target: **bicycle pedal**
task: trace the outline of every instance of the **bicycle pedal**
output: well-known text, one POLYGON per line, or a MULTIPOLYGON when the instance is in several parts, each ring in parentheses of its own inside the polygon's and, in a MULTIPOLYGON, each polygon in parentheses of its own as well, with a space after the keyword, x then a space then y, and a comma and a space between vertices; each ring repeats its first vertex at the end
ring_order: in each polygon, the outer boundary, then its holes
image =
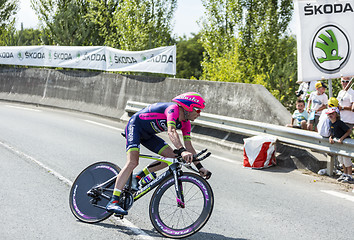
POLYGON ((124 218, 124 215, 114 214, 114 216, 119 218, 122 219, 124 218))

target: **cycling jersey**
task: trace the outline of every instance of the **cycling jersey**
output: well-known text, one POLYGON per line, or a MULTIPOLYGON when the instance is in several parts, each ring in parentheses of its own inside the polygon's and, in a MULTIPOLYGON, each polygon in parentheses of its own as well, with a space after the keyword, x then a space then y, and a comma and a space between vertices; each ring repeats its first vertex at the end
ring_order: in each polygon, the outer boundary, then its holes
POLYGON ((190 136, 191 126, 190 121, 179 121, 179 107, 176 103, 170 102, 168 103, 158 103, 150 105, 136 113, 132 116, 127 125, 125 130, 126 136, 126 151, 139 151, 140 145, 141 143, 147 148, 152 151, 156 153, 161 154, 163 150, 167 148, 168 144, 163 140, 159 137, 156 136, 156 134, 168 130, 168 126, 172 126, 177 129, 181 129, 182 131, 184 141, 190 141, 190 136))

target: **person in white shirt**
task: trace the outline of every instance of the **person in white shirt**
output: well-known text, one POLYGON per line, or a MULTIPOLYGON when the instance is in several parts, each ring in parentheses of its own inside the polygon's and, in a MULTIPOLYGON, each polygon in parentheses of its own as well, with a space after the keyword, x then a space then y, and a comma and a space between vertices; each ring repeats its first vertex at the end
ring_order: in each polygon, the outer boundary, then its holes
POLYGON ((308 103, 307 110, 309 114, 308 124, 307 126, 308 130, 313 131, 313 130, 317 131, 317 125, 321 114, 323 109, 325 109, 327 106, 328 101, 328 97, 325 93, 326 88, 327 88, 325 84, 319 81, 315 84, 316 90, 317 91, 311 92, 308 103))
POLYGON ((317 125, 317 129, 319 134, 323 137, 329 137, 330 135, 330 121, 327 115, 328 110, 329 110, 332 108, 338 108, 338 102, 337 98, 333 97, 330 97, 328 101, 328 108, 323 110, 320 116, 319 121, 317 125))
POLYGON ((337 98, 339 102, 339 107, 341 119, 344 123, 350 127, 350 129, 353 129, 354 125, 354 91, 350 86, 353 81, 351 77, 342 77, 341 80, 342 89, 338 94, 337 98))

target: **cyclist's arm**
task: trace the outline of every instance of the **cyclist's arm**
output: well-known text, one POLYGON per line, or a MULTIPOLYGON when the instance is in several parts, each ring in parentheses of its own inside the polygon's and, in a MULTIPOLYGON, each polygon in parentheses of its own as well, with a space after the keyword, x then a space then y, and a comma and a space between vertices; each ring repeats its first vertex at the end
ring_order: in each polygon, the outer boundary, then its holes
POLYGON ((177 150, 178 149, 182 148, 183 146, 181 142, 178 134, 175 127, 170 125, 169 127, 168 125, 168 134, 169 138, 174 146, 175 146, 177 150))
POLYGON ((185 147, 186 148, 188 152, 192 153, 194 156, 196 153, 196 152, 193 146, 192 145, 191 141, 190 140, 188 141, 184 141, 185 147))
MULTIPOLYGON (((175 127, 173 126, 168 126, 168 134, 171 141, 176 148, 177 149, 179 149, 184 148, 181 142, 178 134, 175 127)), ((183 159, 187 162, 192 162, 193 158, 193 154, 187 150, 184 151, 180 153, 183 159)))

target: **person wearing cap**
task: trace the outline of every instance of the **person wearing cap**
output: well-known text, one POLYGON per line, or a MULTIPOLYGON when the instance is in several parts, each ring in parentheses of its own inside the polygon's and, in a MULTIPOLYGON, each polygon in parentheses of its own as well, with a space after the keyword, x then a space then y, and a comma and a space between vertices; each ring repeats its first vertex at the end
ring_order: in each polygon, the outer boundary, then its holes
POLYGON ((339 107, 342 122, 343 121, 344 122, 353 130, 354 124, 354 91, 350 86, 353 81, 351 77, 341 77, 341 80, 342 90, 338 93, 339 107))
POLYGON ((317 131, 317 125, 321 114, 323 109, 325 109, 327 106, 328 101, 328 97, 325 93, 326 88, 327 88, 325 84, 319 81, 315 84, 316 90, 317 91, 311 92, 309 99, 309 101, 307 107, 307 112, 310 113, 307 126, 308 130, 313 131, 315 127, 315 131, 317 131))
POLYGON ((333 97, 331 97, 328 101, 328 108, 323 110, 320 116, 319 121, 317 125, 317 130, 319 134, 323 137, 329 137, 330 135, 330 121, 328 117, 327 116, 327 112, 332 108, 337 108, 338 106, 338 102, 337 98, 333 97))
MULTIPOLYGON (((342 144, 345 138, 348 138, 351 133, 351 129, 341 120, 340 121, 340 116, 339 109, 337 108, 330 108, 327 112, 328 117, 330 121, 330 132, 329 143, 334 144, 334 138, 338 138, 338 142, 342 144)), ((343 174, 336 180, 346 183, 353 182, 352 173, 352 165, 351 158, 349 157, 342 156, 338 155, 338 160, 343 166, 343 174)))

